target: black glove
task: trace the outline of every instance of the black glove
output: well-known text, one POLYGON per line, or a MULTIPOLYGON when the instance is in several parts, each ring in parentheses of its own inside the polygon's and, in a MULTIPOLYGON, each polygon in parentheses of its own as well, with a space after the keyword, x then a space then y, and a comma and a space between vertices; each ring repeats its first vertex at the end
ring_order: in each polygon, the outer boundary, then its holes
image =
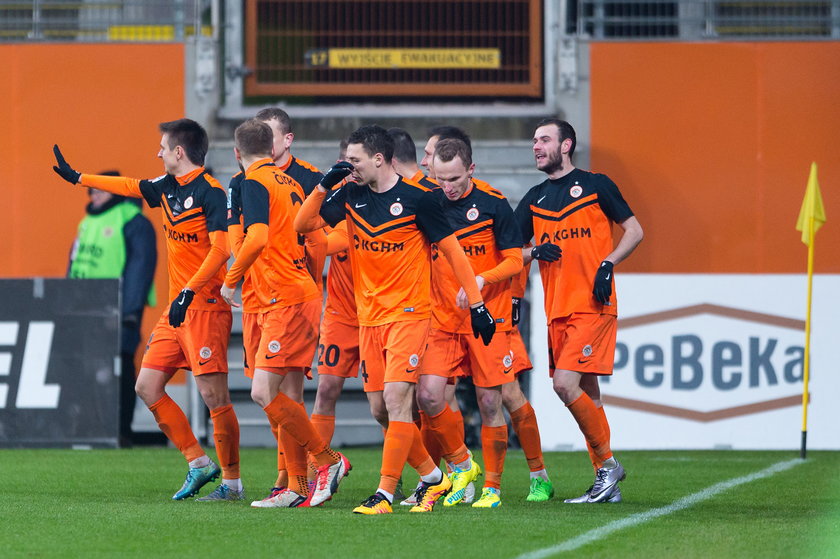
POLYGON ((470 308, 471 324, 475 339, 480 336, 485 346, 489 345, 496 329, 495 321, 483 303, 478 307, 474 308, 470 308))
POLYGON ((172 327, 177 328, 184 322, 187 309, 193 300, 195 293, 189 289, 183 289, 171 304, 169 312, 169 323, 172 327))
POLYGON ((612 292, 612 287, 613 269, 614 265, 611 261, 604 260, 596 272, 594 283, 593 294, 596 300, 603 304, 609 303, 612 292))
POLYGON ((345 161, 341 161, 332 166, 330 170, 325 174, 320 183, 322 187, 329 191, 332 188, 350 174, 353 169, 353 165, 345 161))
POLYGON ((555 262, 562 256, 562 250, 558 245, 548 242, 534 247, 531 251, 531 257, 537 260, 547 262, 555 262))
POLYGON ((53 170, 66 181, 72 184, 78 184, 81 174, 70 167, 64 158, 57 144, 52 148, 58 165, 53 167, 53 170))
POLYGON ((512 297, 512 325, 517 326, 520 321, 520 310, 521 298, 517 297, 512 297))

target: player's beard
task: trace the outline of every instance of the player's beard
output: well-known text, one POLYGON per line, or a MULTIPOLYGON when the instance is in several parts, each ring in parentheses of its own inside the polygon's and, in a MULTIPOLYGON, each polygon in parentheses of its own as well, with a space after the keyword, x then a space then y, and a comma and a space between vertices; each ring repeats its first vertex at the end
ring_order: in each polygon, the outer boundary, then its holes
POLYGON ((539 170, 549 175, 553 174, 557 172, 562 172, 564 168, 563 165, 563 160, 561 152, 559 150, 549 154, 547 154, 547 159, 543 166, 544 167, 538 167, 539 170))

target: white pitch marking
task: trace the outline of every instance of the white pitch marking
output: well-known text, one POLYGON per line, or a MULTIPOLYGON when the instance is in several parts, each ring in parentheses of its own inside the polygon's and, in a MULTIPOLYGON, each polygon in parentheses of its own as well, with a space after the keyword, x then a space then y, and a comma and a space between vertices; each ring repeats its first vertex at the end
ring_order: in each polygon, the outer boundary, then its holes
MULTIPOLYGON (((695 493, 679 499, 668 505, 632 515, 623 519, 617 520, 556 545, 519 555, 516 559, 542 559, 560 553, 577 549, 622 529, 638 525, 649 521, 690 507, 698 503, 709 499, 723 492, 743 484, 766 478, 805 462, 801 459, 798 458, 777 463, 763 470, 744 476, 721 482, 695 493)), ((572 507, 585 505, 569 505, 572 507)))

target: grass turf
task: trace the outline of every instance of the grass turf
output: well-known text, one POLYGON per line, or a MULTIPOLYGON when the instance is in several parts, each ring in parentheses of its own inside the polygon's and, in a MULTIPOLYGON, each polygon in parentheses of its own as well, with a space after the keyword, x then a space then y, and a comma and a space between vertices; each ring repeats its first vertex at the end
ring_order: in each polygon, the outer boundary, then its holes
MULTIPOLYGON (((686 452, 623 452, 619 455, 629 474, 622 486, 624 503, 599 505, 566 505, 561 499, 579 495, 591 483, 592 472, 584 453, 546 453, 546 462, 558 495, 549 503, 525 503, 529 475, 521 451, 508 452, 500 509, 481 510, 462 505, 445 509, 440 503, 432 514, 416 514, 396 505, 395 514, 372 517, 350 514, 351 509, 377 488, 380 451, 375 449, 348 449, 354 469, 332 501, 316 509, 250 509, 250 499, 264 498, 275 477, 275 453, 268 449, 243 449, 241 459, 248 502, 230 503, 171 502, 187 470, 175 449, 137 448, 129 450, 0 450, 3 487, 0 503, 0 557, 41 557, 180 556, 225 557, 285 555, 296 557, 407 557, 509 558, 551 547, 608 524, 664 506, 720 482, 751 474, 796 456, 793 452, 694 451, 686 452)), ((806 462, 772 476, 741 485, 679 511, 609 534, 565 555, 585 553, 589 557, 655 558, 660 557, 840 557, 840 452, 810 452, 806 462)), ((406 489, 417 481, 413 472, 405 470, 406 489)), ((205 495, 213 488, 208 484, 199 495, 205 495)))

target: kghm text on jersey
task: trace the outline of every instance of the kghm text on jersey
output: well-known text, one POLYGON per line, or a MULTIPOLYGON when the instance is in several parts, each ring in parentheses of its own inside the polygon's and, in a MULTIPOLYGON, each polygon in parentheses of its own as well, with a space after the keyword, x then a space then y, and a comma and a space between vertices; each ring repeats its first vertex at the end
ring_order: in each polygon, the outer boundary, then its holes
POLYGON ((541 244, 552 241, 557 241, 569 239, 584 238, 592 238, 591 229, 588 227, 577 227, 575 228, 563 229, 557 230, 550 234, 547 232, 543 233, 540 238, 539 244, 541 244))
POLYGON ((169 239, 181 242, 192 243, 198 243, 198 235, 195 233, 184 233, 168 227, 164 224, 164 230, 168 239, 169 239))
POLYGON ((354 241, 355 249, 374 252, 392 252, 403 251, 405 248, 405 243, 394 243, 382 241, 371 241, 354 236, 354 241))

